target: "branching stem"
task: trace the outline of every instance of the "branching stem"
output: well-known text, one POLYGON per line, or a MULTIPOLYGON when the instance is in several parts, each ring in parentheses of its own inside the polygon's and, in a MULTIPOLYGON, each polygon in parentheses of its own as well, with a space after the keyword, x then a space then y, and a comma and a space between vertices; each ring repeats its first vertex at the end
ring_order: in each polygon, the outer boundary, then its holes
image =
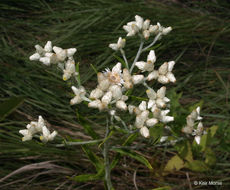
POLYGON ((143 39, 141 39, 141 42, 137 53, 133 63, 130 69, 130 74, 131 74, 133 69, 135 65, 135 64, 140 56, 142 52, 142 50, 144 43, 143 39))

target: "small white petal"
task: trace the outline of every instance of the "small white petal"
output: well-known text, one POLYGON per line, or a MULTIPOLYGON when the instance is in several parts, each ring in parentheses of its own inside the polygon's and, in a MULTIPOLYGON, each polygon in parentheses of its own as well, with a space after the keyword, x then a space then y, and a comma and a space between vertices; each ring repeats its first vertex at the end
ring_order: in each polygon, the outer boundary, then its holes
POLYGON ((146 93, 149 99, 154 100, 156 99, 157 95, 155 91, 151 88, 150 88, 146 90, 146 93))
POLYGON ((93 90, 92 90, 90 94, 90 98, 95 99, 97 99, 103 96, 104 93, 101 89, 97 88, 93 90))
POLYGON ((144 75, 133 75, 132 78, 132 80, 134 84, 138 84, 142 82, 143 82, 144 78, 144 75))
POLYGON ((200 136, 195 136, 195 140, 197 144, 200 144, 201 138, 200 136))
POLYGON ((75 53, 77 50, 76 48, 71 48, 67 49, 67 55, 68 57, 72 57, 75 53))
POLYGON ((101 100, 103 104, 104 103, 107 105, 111 102, 112 98, 112 92, 108 91, 110 92, 106 92, 104 96, 103 96, 101 100))
POLYGON ((154 50, 151 50, 148 55, 147 60, 148 61, 153 62, 151 63, 155 63, 156 59, 155 52, 154 50))
POLYGON ((44 138, 45 137, 46 137, 50 135, 50 132, 46 126, 43 126, 42 130, 44 138))
POLYGON ((167 35, 170 31, 171 33, 172 28, 170 27, 166 27, 168 28, 163 28, 162 34, 165 35, 167 35))
POLYGON ((165 63, 161 65, 158 71, 160 75, 165 75, 168 71, 168 64, 166 61, 165 63))
POLYGON ((146 106, 146 101, 142 101, 139 106, 139 109, 142 111, 146 110, 147 104, 146 106))
POLYGON ((138 15, 136 15, 135 18, 137 27, 140 29, 142 29, 143 25, 143 21, 144 22, 142 17, 141 17, 138 15))
POLYGON ((48 66, 51 64, 51 60, 50 57, 41 57, 39 60, 39 61, 48 66))
POLYGON ((150 20, 148 19, 146 19, 143 24, 143 30, 148 30, 150 24, 150 20))
POLYGON ((174 75, 172 74, 174 73, 168 72, 166 75, 166 76, 169 80, 171 82, 175 83, 176 81, 176 79, 174 75))
POLYGON ((136 62, 135 65, 136 67, 137 65, 138 69, 142 70, 143 71, 144 71, 147 63, 143 61, 138 61, 140 62, 136 62))
POLYGON ((156 103, 155 100, 151 100, 151 98, 148 102, 148 104, 147 108, 149 109, 153 107, 156 103))
POLYGON ((52 50, 52 42, 51 41, 47 41, 46 45, 44 46, 44 50, 47 52, 51 52, 52 50))
POLYGON ((168 71, 171 72, 172 72, 173 68, 175 64, 175 61, 169 61, 168 64, 168 71))
POLYGON ((161 74, 158 78, 158 82, 164 84, 168 83, 169 81, 169 80, 166 76, 162 75, 161 74))
POLYGON ((166 91, 166 87, 164 86, 160 88, 157 92, 157 97, 163 99, 165 96, 166 91))
POLYGON ((109 91, 111 91, 114 99, 119 100, 122 96, 122 90, 120 86, 116 85, 113 85, 109 87, 109 91))
POLYGON ((140 130, 140 133, 143 137, 148 138, 150 135, 148 128, 144 126, 144 128, 143 126, 140 130))
POLYGON ((99 100, 93 100, 95 101, 91 101, 88 105, 88 107, 94 108, 98 108, 101 103, 101 101, 99 100))
POLYGON ((112 72, 116 73, 120 73, 121 71, 121 63, 119 62, 112 68, 112 72))
POLYGON ((158 120, 156 118, 153 118, 146 120, 146 125, 149 127, 151 127, 158 123, 158 120))
POLYGON ((155 79, 157 79, 159 74, 158 75, 158 71, 155 70, 150 73, 149 74, 147 77, 148 82, 149 81, 155 79))
POLYGON ((126 111, 127 110, 127 106, 125 102, 121 100, 120 100, 116 102, 116 107, 121 110, 126 111))
POLYGON ((113 43, 114 44, 109 44, 109 47, 112 49, 116 51, 118 50, 118 48, 117 44, 113 43))
POLYGON ((40 54, 38 53, 34 53, 34 54, 29 57, 29 58, 31 61, 35 61, 40 59, 40 54))

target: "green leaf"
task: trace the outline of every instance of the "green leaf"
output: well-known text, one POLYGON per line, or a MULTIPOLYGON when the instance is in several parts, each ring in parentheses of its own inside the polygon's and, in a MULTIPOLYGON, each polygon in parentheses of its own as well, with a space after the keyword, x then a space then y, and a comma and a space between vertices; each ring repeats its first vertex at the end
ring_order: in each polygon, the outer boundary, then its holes
POLYGON ((182 159, 177 155, 174 156, 170 159, 166 165, 164 170, 170 172, 174 171, 175 170, 177 171, 184 167, 184 163, 182 159))
POLYGON ((104 166, 103 159, 99 157, 95 154, 93 153, 89 147, 90 146, 84 145, 82 145, 82 148, 85 153, 89 159, 91 163, 95 166, 96 170, 99 171, 103 168, 104 168, 104 166))
POLYGON ((186 162, 185 167, 192 170, 193 171, 199 172, 203 172, 209 170, 209 167, 203 162, 199 160, 195 160, 192 162, 186 162))
POLYGON ((0 121, 4 119, 4 118, 10 114, 16 109, 23 103, 24 99, 23 97, 12 97, 8 99, 3 102, 0 103, 0 121))
POLYGON ((87 123, 81 115, 80 118, 80 123, 84 128, 85 132, 89 135, 94 139, 99 139, 100 138, 98 134, 95 132, 90 124, 88 124, 88 121, 87 123))
POLYGON ((102 169, 96 174, 84 174, 73 177, 72 180, 80 182, 84 182, 96 180, 102 179, 104 175, 104 169, 102 169))
POLYGON ((155 126, 150 128, 150 136, 154 138, 154 144, 158 143, 159 142, 161 137, 162 137, 163 131, 163 127, 164 129, 163 125, 157 125, 155 126))
MULTIPOLYGON (((127 146, 131 144, 136 138, 138 135, 138 133, 133 133, 135 134, 131 134, 122 145, 123 146, 127 146)), ((121 154, 119 153, 117 153, 111 164, 111 169, 115 167, 119 161, 121 157, 121 154)))
POLYGON ((213 136, 214 138, 214 134, 215 135, 218 128, 218 126, 213 126, 209 128, 209 130, 212 138, 213 136))
POLYGON ((141 155, 133 151, 121 148, 112 148, 112 150, 117 152, 121 154, 121 155, 125 155, 130 157, 140 162, 150 169, 152 170, 153 169, 151 165, 148 160, 141 155))
POLYGON ((193 160, 193 156, 191 146, 189 142, 190 141, 185 141, 187 142, 184 142, 177 147, 178 149, 178 153, 180 156, 181 157, 189 162, 192 162, 193 160))
POLYGON ((205 158, 205 162, 208 166, 212 166, 215 165, 216 161, 216 156, 214 152, 209 148, 207 148, 207 150, 205 152, 205 156, 206 160, 205 158))

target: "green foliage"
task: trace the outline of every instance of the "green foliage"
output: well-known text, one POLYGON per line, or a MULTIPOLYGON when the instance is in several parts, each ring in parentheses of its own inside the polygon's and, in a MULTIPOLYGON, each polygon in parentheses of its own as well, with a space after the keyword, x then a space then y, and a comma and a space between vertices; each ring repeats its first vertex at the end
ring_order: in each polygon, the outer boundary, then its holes
POLYGON ((10 114, 15 110, 23 103, 24 99, 23 97, 12 97, 8 99, 3 101, 3 102, 0 103, 0 121, 2 120, 10 114))
POLYGON ((177 171, 184 167, 184 163, 182 159, 177 155, 174 156, 169 160, 164 169, 165 172, 172 172, 176 170, 177 171))
POLYGON ((150 169, 151 170, 153 169, 151 165, 147 159, 141 155, 131 150, 130 150, 123 148, 112 148, 112 150, 117 152, 121 154, 122 155, 128 156, 140 162, 150 169))

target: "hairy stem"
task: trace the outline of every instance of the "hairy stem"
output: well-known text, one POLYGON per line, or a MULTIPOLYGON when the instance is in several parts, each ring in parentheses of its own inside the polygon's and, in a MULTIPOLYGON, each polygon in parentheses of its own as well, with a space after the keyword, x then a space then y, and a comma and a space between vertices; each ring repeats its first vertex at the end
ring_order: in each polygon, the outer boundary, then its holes
POLYGON ((120 51, 122 55, 126 65, 126 67, 129 71, 129 67, 128 62, 126 57, 125 52, 123 49, 120 49, 120 51))
POLYGON ((142 50, 144 43, 143 39, 142 39, 140 44, 139 49, 137 53, 133 63, 130 69, 130 73, 132 73, 133 67, 134 69, 135 64, 140 56, 142 52, 142 50))
MULTIPOLYGON (((109 139, 107 139, 104 143, 104 148, 103 153, 104 157, 105 173, 105 179, 107 187, 108 190, 112 190, 113 189, 111 181, 111 177, 110 172, 111 170, 109 160, 109 139)), ((108 119, 107 117, 107 122, 106 129, 105 140, 109 135, 110 130, 109 126, 108 119)))
POLYGON ((156 42, 161 36, 161 33, 158 33, 156 37, 154 38, 153 42, 144 48, 143 47, 142 52, 153 46, 156 42))

